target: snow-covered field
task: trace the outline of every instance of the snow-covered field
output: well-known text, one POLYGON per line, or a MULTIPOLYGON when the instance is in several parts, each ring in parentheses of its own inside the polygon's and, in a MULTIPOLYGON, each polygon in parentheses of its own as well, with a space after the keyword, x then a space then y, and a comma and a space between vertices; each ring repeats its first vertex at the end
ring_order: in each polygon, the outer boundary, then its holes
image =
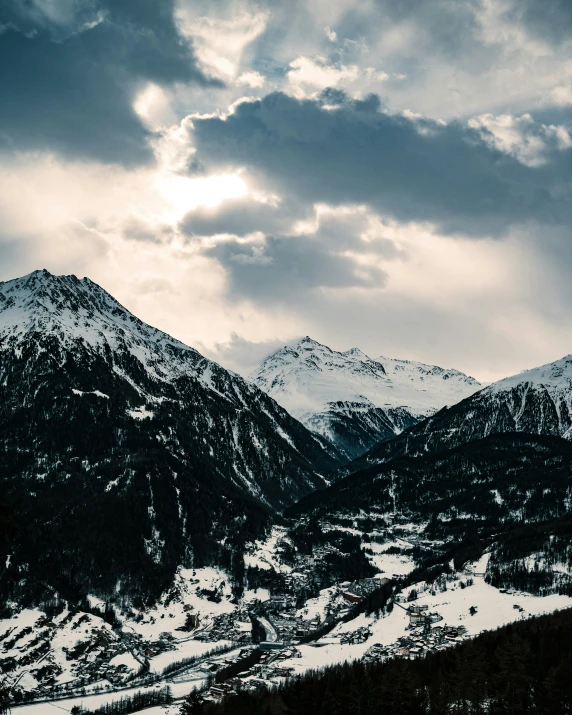
MULTIPOLYGON (((484 582, 482 578, 475 577, 473 585, 463 589, 457 587, 438 593, 434 596, 427 592, 417 599, 416 604, 429 606, 429 611, 436 611, 444 617, 441 625, 462 625, 466 627, 468 636, 474 636, 485 630, 492 630, 517 620, 572 607, 572 598, 558 595, 541 597, 518 593, 503 593, 484 582), (473 617, 468 613, 472 605, 478 610, 473 617), (524 609, 523 614, 514 606, 519 606, 524 609)), ((360 658, 375 643, 391 646, 398 638, 406 635, 409 619, 406 611, 396 605, 390 614, 380 619, 362 614, 357 618, 339 626, 315 645, 301 645, 296 648, 302 653, 302 657, 283 661, 282 666, 294 668, 295 673, 302 673, 306 671, 360 658), (335 642, 337 636, 365 626, 371 629, 372 635, 366 642, 356 645, 342 645, 335 642)))
MULTIPOLYGON (((0 653, 0 662, 13 658, 20 661, 44 643, 49 646, 44 656, 32 658, 32 663, 10 671, 10 682, 19 684, 26 691, 34 690, 38 684, 31 670, 46 666, 57 667, 59 674, 54 677, 57 684, 73 683, 78 687, 78 661, 69 655, 72 650, 97 641, 99 645, 88 656, 82 667, 95 661, 97 655, 111 645, 118 652, 108 661, 111 668, 124 666, 126 674, 135 674, 143 664, 141 654, 132 653, 122 636, 101 618, 90 613, 71 613, 67 610, 50 619, 39 609, 24 609, 10 618, 0 620, 0 635, 4 636, 0 653)), ((236 610, 237 606, 230 602, 232 592, 225 572, 213 568, 181 569, 177 573, 174 586, 153 608, 141 615, 139 622, 132 620, 125 622, 123 628, 124 634, 137 633, 146 641, 153 642, 160 639, 161 634, 170 633, 170 649, 149 658, 151 673, 160 673, 172 663, 211 652, 215 649, 232 645, 231 641, 222 639, 210 642, 193 641, 191 633, 176 630, 185 624, 188 614, 199 614, 199 630, 211 627, 213 617, 236 610)), ((205 681, 203 672, 195 672, 181 677, 171 686, 176 696, 181 697, 205 681)), ((86 698, 71 698, 52 705, 45 703, 18 708, 18 712, 32 712, 37 715, 55 708, 61 710, 82 703, 86 698)), ((141 689, 137 688, 89 696, 90 707, 94 707, 141 689)), ((88 694, 101 687, 110 688, 109 681, 100 679, 84 686, 88 694)), ((100 608, 105 605, 96 598, 90 597, 91 604, 100 608)))
POLYGON ((154 673, 160 673, 168 666, 173 663, 180 660, 193 657, 201 656, 211 651, 216 648, 229 646, 233 643, 227 640, 223 640, 215 642, 202 642, 190 639, 176 644, 174 650, 168 651, 160 654, 150 659, 150 671, 154 673))
POLYGON ((384 577, 389 578, 407 575, 415 568, 415 564, 412 558, 404 554, 388 554, 381 550, 375 550, 377 544, 367 545, 375 548, 370 549, 373 553, 366 552, 366 556, 372 565, 375 566, 384 577))
MULTIPOLYGON (((146 688, 136 688, 131 690, 126 690, 115 693, 108 693, 56 701, 49 703, 40 703, 15 707, 12 712, 16 715, 48 715, 60 713, 69 713, 75 705, 88 709, 94 709, 103 705, 119 699, 124 696, 132 696, 134 693, 144 691, 146 688)), ((182 683, 175 683, 170 685, 174 698, 181 699, 194 690, 202 688, 206 683, 206 679, 197 679, 182 683)), ((147 714, 154 714, 177 713, 181 704, 168 707, 155 707, 140 712, 147 714)), ((157 688, 163 686, 153 686, 157 688)))
POLYGON ((287 528, 274 526, 268 538, 264 541, 259 540, 252 544, 249 551, 245 553, 244 558, 245 566, 253 568, 258 568, 264 570, 273 570, 277 572, 289 573, 292 569, 281 561, 277 549, 278 542, 287 537, 287 528))
MULTIPOLYGON (((139 622, 131 622, 126 626, 148 640, 156 640, 162 632, 167 631, 171 632, 184 626, 188 613, 199 613, 202 626, 215 616, 231 612, 237 607, 230 602, 232 592, 228 576, 220 569, 206 567, 199 569, 191 569, 179 568, 175 577, 174 585, 170 592, 164 595, 154 608, 145 612, 144 618, 139 622), (203 591, 213 592, 217 594, 217 601, 210 600, 204 596, 203 591)), ((185 635, 181 632, 180 637, 185 635)))
MULTIPOLYGON (((51 639, 49 652, 36 663, 52 663, 62 669, 61 673, 55 680, 60 684, 72 681, 77 677, 71 672, 72 663, 66 658, 66 651, 74 648, 77 644, 98 636, 102 637, 110 642, 117 641, 118 637, 110 626, 100 618, 91 614, 79 613, 72 616, 67 609, 53 619, 53 625, 49 626, 45 614, 37 609, 24 609, 11 618, 0 621, 0 633, 4 634, 9 633, 4 640, 4 646, 0 656, 0 662, 12 658, 18 658, 35 647, 35 642, 43 637, 49 637, 54 625, 56 630, 51 639), (12 639, 24 632, 30 628, 29 634, 17 638, 11 647, 7 647, 12 639)), ((20 685, 27 690, 33 690, 37 685, 35 678, 25 668, 12 674, 12 678, 19 678, 20 685)), ((131 656, 125 654, 129 659, 131 665, 131 656)))

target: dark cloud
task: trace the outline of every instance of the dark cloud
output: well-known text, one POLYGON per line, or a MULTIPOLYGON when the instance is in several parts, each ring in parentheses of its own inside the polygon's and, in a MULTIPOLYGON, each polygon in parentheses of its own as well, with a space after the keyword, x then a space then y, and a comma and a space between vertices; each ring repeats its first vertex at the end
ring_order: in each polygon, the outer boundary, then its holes
POLYGON ((281 93, 273 93, 258 101, 240 104, 230 117, 197 119, 194 123, 196 144, 200 155, 209 158, 210 164, 245 166, 271 191, 311 203, 367 203, 382 213, 404 220, 430 220, 446 232, 463 232, 476 235, 500 235, 513 223, 534 219, 551 223, 565 223, 571 220, 571 206, 563 187, 572 179, 570 151, 556 152, 547 166, 531 168, 496 150, 483 141, 479 133, 455 122, 445 126, 437 122, 388 115, 376 111, 374 101, 365 107, 349 101, 335 109, 325 109, 321 100, 299 100, 281 93))
POLYGON ((260 242, 222 241, 207 249, 206 254, 217 259, 226 269, 230 283, 229 292, 240 297, 246 297, 258 302, 294 305, 306 301, 307 293, 324 288, 380 288, 385 285, 387 274, 376 264, 358 260, 360 254, 376 253, 390 259, 394 258, 399 254, 392 241, 382 238, 372 244, 361 241, 359 233, 363 225, 363 216, 345 216, 322 219, 318 232, 308 235, 291 235, 267 236, 260 242))
POLYGON ((186 235, 211 236, 218 234, 231 234, 242 237, 255 232, 272 233, 286 233, 290 228, 293 221, 309 217, 311 210, 308 206, 299 202, 281 202, 276 205, 252 200, 238 199, 225 201, 222 205, 211 207, 200 207, 186 215, 181 224, 181 229, 186 235))
POLYGON ((152 157, 147 142, 149 134, 132 108, 135 95, 145 82, 152 81, 163 85, 178 82, 208 83, 198 68, 192 50, 179 33, 174 21, 172 0, 96 0, 80 3, 50 3, 52 13, 48 15, 37 10, 39 5, 9 0, 0 7, 0 114, 0 145, 5 149, 30 150, 47 148, 73 157, 84 156, 108 162, 134 163, 147 161, 152 157))
POLYGON ((569 43, 572 36, 572 3, 568 0, 521 0, 514 0, 510 13, 513 24, 524 24, 529 32, 551 44, 569 43))

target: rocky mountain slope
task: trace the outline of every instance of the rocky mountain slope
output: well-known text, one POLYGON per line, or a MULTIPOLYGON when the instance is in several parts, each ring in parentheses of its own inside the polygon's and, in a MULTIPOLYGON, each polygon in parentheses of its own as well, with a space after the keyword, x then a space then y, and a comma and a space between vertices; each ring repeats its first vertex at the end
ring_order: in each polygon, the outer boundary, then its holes
POLYGON ((140 321, 91 280, 37 271, 27 276, 0 284, 0 490, 13 511, 18 532, 0 559, 8 565, 2 588, 18 588, 22 580, 81 595, 88 591, 157 592, 170 580, 177 566, 225 562, 230 568, 243 540, 261 531, 268 516, 325 483, 319 473, 335 464, 318 439, 257 387, 203 357, 197 351, 140 321))
MULTIPOLYGON (((467 563, 482 559, 481 571, 486 571, 489 582, 498 587, 509 588, 545 595, 549 593, 572 593, 572 443, 559 437, 518 433, 492 434, 451 449, 413 457, 398 457, 387 463, 377 464, 339 480, 327 489, 312 493, 286 511, 287 517, 302 518, 310 525, 318 522, 322 530, 337 524, 357 530, 387 534, 389 525, 403 525, 395 527, 406 541, 407 553, 415 558, 419 571, 416 578, 421 581, 454 567, 460 570, 467 563)), ((365 549, 375 556, 388 554, 386 538, 373 537, 365 549)), ((396 544, 391 553, 402 553, 396 544)))
POLYGON ((433 451, 448 449, 495 433, 519 432, 572 438, 572 356, 567 356, 552 363, 532 369, 496 382, 451 407, 447 407, 407 430, 390 442, 378 445, 342 470, 347 474, 402 455, 418 456, 433 451))
POLYGON ((296 516, 309 513, 365 514, 375 512, 382 515, 399 513, 414 520, 432 521, 457 530, 464 521, 467 525, 541 521, 562 516, 570 511, 572 483, 572 444, 560 438, 517 433, 490 436, 449 450, 417 457, 399 457, 388 463, 375 465, 342 479, 326 489, 312 493, 285 511, 287 515, 296 516))
POLYGON ((249 377, 252 382, 265 391, 311 430, 327 439, 349 459, 355 459, 381 440, 389 439, 445 405, 455 403, 482 387, 475 379, 455 370, 449 370, 416 362, 380 357, 374 361, 357 348, 344 352, 337 352, 309 338, 305 338, 291 345, 286 345, 268 357, 249 377))

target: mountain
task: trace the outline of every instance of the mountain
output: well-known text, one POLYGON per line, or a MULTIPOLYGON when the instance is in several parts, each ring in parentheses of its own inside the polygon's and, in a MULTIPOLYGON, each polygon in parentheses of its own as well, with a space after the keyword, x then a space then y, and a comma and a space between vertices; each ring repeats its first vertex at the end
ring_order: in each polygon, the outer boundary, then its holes
POLYGON ((310 494, 286 510, 286 515, 298 517, 310 513, 336 515, 401 514, 415 521, 429 522, 433 520, 442 529, 460 530, 462 522, 471 528, 476 525, 518 523, 528 523, 557 518, 570 513, 570 490, 572 486, 572 443, 560 438, 519 433, 496 434, 447 450, 416 457, 398 457, 388 463, 375 465, 344 478, 327 488, 310 494))
POLYGON ((475 379, 455 370, 449 370, 412 361, 385 358, 371 359, 357 348, 340 353, 307 337, 291 345, 286 345, 271 355, 250 375, 249 380, 267 393, 311 430, 327 439, 349 459, 355 459, 380 441, 392 438, 406 428, 447 404, 453 404, 482 387, 475 379))
POLYGON ((433 451, 448 449, 495 433, 518 432, 557 436, 572 439, 572 356, 567 356, 559 360, 503 379, 490 385, 455 405, 445 408, 404 432, 390 442, 380 444, 342 470, 345 474, 355 472, 372 464, 389 460, 402 455, 418 456, 433 451))
POLYGON ((0 284, 0 482, 2 495, 12 510, 17 533, 0 557, 10 567, 0 589, 19 588, 24 580, 33 591, 41 582, 68 594, 103 593, 115 590, 146 595, 159 592, 170 580, 177 566, 221 563, 241 569, 240 544, 263 530, 270 514, 325 484, 319 472, 335 465, 320 440, 257 387, 202 356, 197 351, 139 320, 94 282, 72 276, 54 276, 44 270, 0 284))
MULTIPOLYGON (((388 525, 397 523, 404 538, 417 544, 412 553, 419 570, 416 579, 422 581, 435 568, 447 571, 452 563, 458 569, 483 557, 482 567, 490 584, 545 595, 552 592, 572 593, 572 444, 563 438, 522 433, 493 434, 452 449, 416 457, 398 457, 387 463, 375 465, 340 480, 326 489, 312 493, 285 511, 286 516, 298 518, 327 530, 338 524, 369 532, 376 530, 385 533, 388 525)), ((387 548, 373 542, 367 551, 378 555, 387 548)))

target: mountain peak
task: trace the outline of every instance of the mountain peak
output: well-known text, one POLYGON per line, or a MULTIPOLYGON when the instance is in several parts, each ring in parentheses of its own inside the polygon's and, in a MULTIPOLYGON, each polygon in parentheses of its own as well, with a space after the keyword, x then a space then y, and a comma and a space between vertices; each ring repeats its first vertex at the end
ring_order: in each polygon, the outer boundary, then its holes
POLYGON ((221 560, 227 532, 243 540, 261 532, 271 511, 278 511, 325 483, 319 472, 333 468, 339 454, 307 430, 261 390, 168 335, 139 320, 94 282, 74 276, 53 276, 47 271, 38 271, 0 285, 0 431, 2 435, 1 494, 10 494, 14 504, 25 503, 17 523, 31 521, 40 536, 21 540, 11 557, 37 574, 46 574, 45 563, 51 560, 52 575, 74 593, 112 592, 119 579, 140 594, 151 584, 157 589, 180 564, 221 560), (65 555, 63 562, 54 552, 55 542, 65 555), (102 531, 110 548, 101 549, 102 531))
POLYGON ((347 356, 356 358, 365 361, 371 360, 362 350, 357 347, 354 347, 349 350, 342 353, 347 356))
POLYGON ((287 344, 285 347, 289 347, 295 350, 311 350, 315 349, 324 348, 330 350, 326 346, 313 339, 309 336, 305 336, 295 340, 287 344))
POLYGON ((133 315, 99 285, 86 278, 80 280, 74 275, 54 275, 43 269, 18 278, 0 283, 0 353, 9 350, 21 350, 22 346, 34 344, 36 350, 42 351, 57 344, 61 355, 70 350, 77 350, 86 345, 99 354, 119 350, 138 356, 157 377, 162 372, 160 355, 166 347, 197 355, 196 351, 164 333, 144 323, 133 315))
POLYGON ((466 397, 480 387, 479 383, 456 371, 446 371, 441 368, 403 361, 373 360, 357 347, 344 352, 338 352, 307 337, 285 346, 271 355, 248 378, 266 392, 309 428, 325 437, 348 455, 352 455, 363 446, 395 434, 406 426, 448 404, 452 404, 466 397), (352 432, 346 441, 352 445, 341 445, 340 434, 352 432))

